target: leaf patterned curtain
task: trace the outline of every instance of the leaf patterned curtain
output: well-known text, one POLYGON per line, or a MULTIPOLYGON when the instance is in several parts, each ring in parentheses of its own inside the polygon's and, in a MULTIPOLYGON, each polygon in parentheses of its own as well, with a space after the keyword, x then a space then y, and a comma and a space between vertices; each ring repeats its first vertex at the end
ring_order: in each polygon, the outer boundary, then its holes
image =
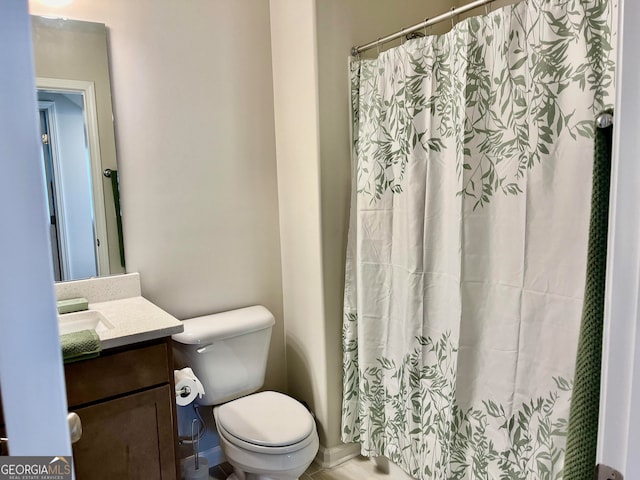
POLYGON ((372 59, 351 62, 354 163, 351 221, 347 256, 343 337, 344 375, 342 434, 344 442, 359 442, 364 456, 384 455, 417 479, 556 479, 562 476, 566 431, 584 284, 593 154, 593 121, 596 114, 613 104, 615 3, 604 0, 528 0, 485 16, 466 19, 446 35, 417 38, 372 59))

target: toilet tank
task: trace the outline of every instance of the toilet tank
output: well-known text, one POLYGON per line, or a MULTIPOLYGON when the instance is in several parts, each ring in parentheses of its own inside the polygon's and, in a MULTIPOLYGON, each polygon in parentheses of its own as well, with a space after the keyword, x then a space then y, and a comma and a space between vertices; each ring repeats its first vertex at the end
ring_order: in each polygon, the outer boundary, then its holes
POLYGON ((257 391, 264 382, 271 332, 275 321, 271 312, 262 306, 254 306, 236 310, 183 320, 184 332, 172 336, 173 340, 174 360, 176 368, 191 367, 204 386, 205 396, 195 401, 201 405, 217 405, 257 391))

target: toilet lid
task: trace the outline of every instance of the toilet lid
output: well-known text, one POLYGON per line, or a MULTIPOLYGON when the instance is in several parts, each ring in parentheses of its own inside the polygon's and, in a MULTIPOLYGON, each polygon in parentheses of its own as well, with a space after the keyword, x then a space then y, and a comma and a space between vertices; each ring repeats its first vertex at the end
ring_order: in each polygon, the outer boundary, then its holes
POLYGON ((227 432, 243 441, 257 445, 275 447, 291 445, 299 442, 310 435, 314 427, 313 417, 303 405, 290 397, 273 391, 265 391, 237 399, 218 407, 218 420, 227 432))

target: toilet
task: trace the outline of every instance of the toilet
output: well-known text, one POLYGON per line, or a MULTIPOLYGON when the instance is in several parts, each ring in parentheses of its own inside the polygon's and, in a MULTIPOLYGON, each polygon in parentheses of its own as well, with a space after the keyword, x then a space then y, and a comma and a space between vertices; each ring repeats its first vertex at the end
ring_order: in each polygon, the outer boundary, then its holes
POLYGON ((262 305, 184 320, 184 332, 173 335, 175 365, 191 367, 204 386, 205 395, 196 401, 200 407, 211 406, 220 440, 220 447, 235 471, 228 480, 296 480, 303 474, 314 459, 319 447, 319 442, 314 419, 305 406, 287 395, 271 391, 255 392, 263 386, 272 327, 275 322, 273 315, 262 305))

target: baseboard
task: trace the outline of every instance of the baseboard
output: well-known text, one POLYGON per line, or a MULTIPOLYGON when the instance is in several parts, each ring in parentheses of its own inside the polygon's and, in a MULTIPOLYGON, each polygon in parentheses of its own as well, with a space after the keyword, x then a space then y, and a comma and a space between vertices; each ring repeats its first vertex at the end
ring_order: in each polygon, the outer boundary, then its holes
POLYGON ((360 445, 355 443, 349 443, 347 444, 342 444, 335 447, 327 448, 321 445, 315 458, 314 462, 322 468, 332 468, 341 464, 352 458, 357 457, 360 453, 360 445))

